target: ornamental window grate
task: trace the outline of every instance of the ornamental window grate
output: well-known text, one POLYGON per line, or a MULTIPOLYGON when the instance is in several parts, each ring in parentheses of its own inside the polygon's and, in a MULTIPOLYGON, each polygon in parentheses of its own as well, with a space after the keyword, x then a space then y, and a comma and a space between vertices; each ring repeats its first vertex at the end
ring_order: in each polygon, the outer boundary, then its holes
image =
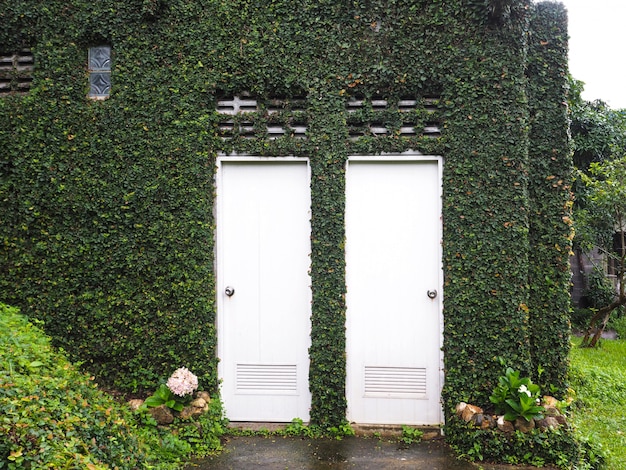
POLYGON ((378 97, 367 98, 352 97, 346 101, 345 109, 347 113, 347 119, 350 140, 356 140, 362 137, 389 137, 387 136, 437 138, 441 136, 441 129, 438 97, 404 98, 393 100, 378 97))
MULTIPOLYGON (((262 139, 273 140, 283 137, 306 138, 308 117, 306 98, 302 97, 289 98, 283 97, 272 97, 265 99, 258 99, 245 91, 237 95, 218 96, 216 110, 219 115, 218 124, 219 135, 224 140, 239 139, 262 139)), ((441 116, 438 97, 415 97, 395 99, 349 97, 345 103, 345 108, 349 139, 353 141, 363 137, 372 137, 437 138, 441 136, 441 116)))
POLYGON ((272 97, 262 100, 256 98, 247 93, 242 93, 238 95, 218 97, 216 109, 220 116, 218 123, 219 133, 222 139, 227 140, 237 137, 246 139, 263 138, 273 140, 283 137, 292 137, 298 139, 305 139, 307 130, 306 99, 301 97, 290 98, 282 97, 272 97))

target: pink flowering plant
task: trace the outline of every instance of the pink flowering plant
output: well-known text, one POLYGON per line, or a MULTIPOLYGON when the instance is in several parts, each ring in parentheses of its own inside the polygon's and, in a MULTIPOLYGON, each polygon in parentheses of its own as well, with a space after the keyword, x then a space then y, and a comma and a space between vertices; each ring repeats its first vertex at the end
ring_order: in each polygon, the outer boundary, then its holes
POLYGON ((181 411, 188 399, 198 387, 198 378, 184 366, 174 371, 165 384, 161 384, 152 396, 145 400, 144 405, 149 408, 156 407, 162 405, 177 411, 181 411))

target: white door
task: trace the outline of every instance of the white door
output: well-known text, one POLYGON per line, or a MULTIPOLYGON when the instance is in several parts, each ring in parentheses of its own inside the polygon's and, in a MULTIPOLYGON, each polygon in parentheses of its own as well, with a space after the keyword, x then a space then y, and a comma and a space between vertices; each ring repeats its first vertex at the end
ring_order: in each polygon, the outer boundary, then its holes
POLYGON ((310 395, 308 384, 308 348, 310 344, 310 191, 308 163, 304 160, 231 160, 223 157, 219 162, 217 186, 218 208, 217 220, 218 228, 218 337, 219 373, 222 381, 221 390, 227 417, 232 421, 257 421, 288 422, 297 417, 305 421, 309 420, 310 395))
POLYGON ((443 421, 440 400, 441 388, 441 249, 440 161, 436 160, 410 161, 371 160, 354 158, 348 162, 346 183, 347 375, 348 419, 353 422, 379 424, 439 424, 443 421))

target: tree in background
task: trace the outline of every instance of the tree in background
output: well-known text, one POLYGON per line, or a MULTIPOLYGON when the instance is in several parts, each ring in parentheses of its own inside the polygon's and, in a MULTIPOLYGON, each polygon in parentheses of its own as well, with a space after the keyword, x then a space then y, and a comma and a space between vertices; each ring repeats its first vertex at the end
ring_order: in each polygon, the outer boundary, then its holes
POLYGON ((592 298, 593 313, 581 345, 592 347, 596 345, 604 330, 612 312, 626 304, 626 297, 624 293, 624 270, 626 266, 624 234, 626 227, 626 110, 614 110, 601 100, 589 102, 581 99, 584 83, 570 78, 570 101, 571 131, 577 176, 574 187, 576 201, 574 210, 576 233, 574 249, 579 258, 595 249, 601 253, 616 281, 615 285, 607 279, 604 265, 595 267, 593 272, 600 272, 601 276, 590 274, 587 284, 592 298))
POLYGON ((626 224, 626 153, 620 157, 602 162, 592 162, 587 171, 578 170, 578 176, 584 187, 584 206, 577 209, 575 214, 577 221, 577 242, 582 250, 589 251, 594 247, 600 250, 616 279, 617 290, 607 300, 605 305, 594 311, 581 346, 594 347, 600 338, 613 311, 626 304, 626 295, 624 283, 624 273, 626 266, 626 242, 625 238, 626 224))
POLYGON ((570 127, 574 152, 573 156, 575 166, 580 170, 587 171, 591 163, 600 162, 611 159, 616 155, 620 155, 626 148, 626 109, 616 110, 611 109, 606 103, 600 100, 584 101, 581 96, 585 84, 570 77, 569 105, 571 122, 570 127))

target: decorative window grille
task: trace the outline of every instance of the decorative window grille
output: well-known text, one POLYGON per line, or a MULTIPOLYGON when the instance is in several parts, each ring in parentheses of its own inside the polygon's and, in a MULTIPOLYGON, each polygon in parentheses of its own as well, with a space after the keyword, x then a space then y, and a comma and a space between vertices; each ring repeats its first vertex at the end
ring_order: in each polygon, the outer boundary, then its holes
POLYGON ((89 93, 89 97, 95 99, 105 99, 109 97, 111 89, 111 47, 106 45, 102 45, 95 47, 90 47, 88 57, 89 79, 90 88, 89 93))
POLYGON ((411 137, 422 136, 435 138, 441 136, 441 130, 437 110, 438 98, 429 97, 420 99, 400 99, 395 104, 386 99, 376 98, 369 100, 354 98, 348 100, 345 107, 348 114, 350 140, 355 140, 361 137, 368 136, 381 137, 393 135, 398 135, 404 137, 411 137), (402 123, 394 129, 390 129, 385 123, 387 117, 394 114, 402 123))
POLYGON ((249 139, 256 138, 265 138, 272 140, 282 137, 291 136, 298 138, 306 138, 307 124, 305 113, 306 103, 305 98, 291 98, 273 97, 264 101, 260 101, 243 92, 241 95, 219 98, 217 104, 217 111, 221 116, 218 125, 221 137, 226 140, 237 137, 249 139))
POLYGON ((16 53, 0 53, 0 96, 12 94, 25 94, 31 87, 33 78, 32 76, 34 68, 34 60, 32 54, 28 48, 16 53))
MULTIPOLYGON (((227 140, 234 138, 255 139, 255 138, 272 140, 283 137, 306 138, 307 127, 306 102, 305 98, 287 98, 273 97, 266 100, 259 100, 246 93, 238 95, 218 98, 217 111, 220 116, 218 127, 222 139, 227 140)), ((361 137, 388 137, 388 136, 437 138, 441 135, 440 116, 438 109, 438 97, 392 100, 382 98, 366 99, 352 98, 346 101, 345 107, 349 129, 349 139, 355 140, 361 137)))

